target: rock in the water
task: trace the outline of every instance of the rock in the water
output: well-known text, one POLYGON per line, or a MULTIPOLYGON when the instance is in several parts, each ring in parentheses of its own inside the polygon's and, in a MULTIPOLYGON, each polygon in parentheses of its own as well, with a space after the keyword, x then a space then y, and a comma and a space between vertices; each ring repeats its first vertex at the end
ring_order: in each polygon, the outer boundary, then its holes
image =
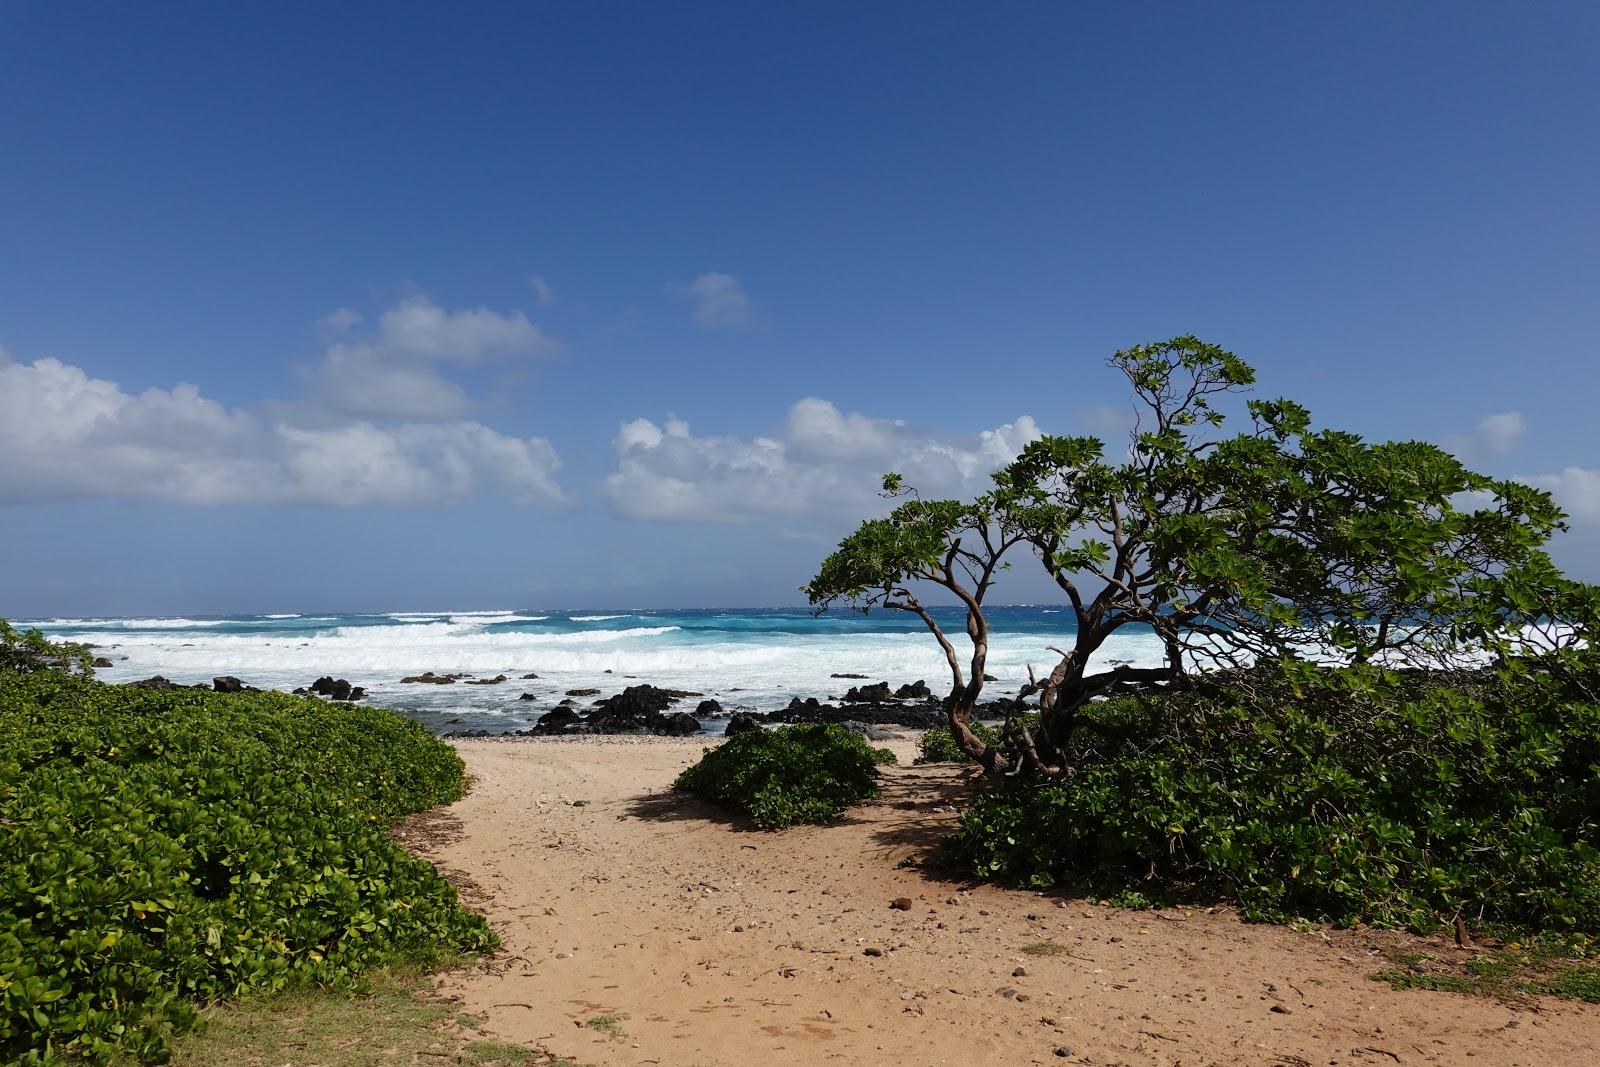
POLYGON ((437 675, 430 670, 420 675, 405 677, 401 679, 401 683, 446 684, 451 684, 464 676, 455 674, 437 675))
POLYGON ((723 715, 723 710, 719 702, 714 699, 708 699, 700 702, 695 709, 695 715, 698 717, 711 717, 723 715))
POLYGON ((856 673, 834 673, 829 676, 835 679, 840 679, 863 680, 869 677, 868 675, 856 673))
POLYGON ((586 697, 598 695, 601 691, 597 688, 585 688, 583 689, 576 689, 567 691, 565 695, 569 697, 586 697))
POLYGON ((310 687, 310 692, 338 701, 359 700, 365 698, 365 693, 363 689, 351 685, 346 679, 335 679, 330 676, 324 676, 317 679, 310 687))
POLYGON ((467 680, 464 684, 473 685, 494 685, 503 683, 507 680, 507 676, 502 673, 492 678, 467 680))
POLYGON ((113 662, 109 659, 105 657, 96 657, 91 664, 95 668, 109 668, 114 666, 113 662))
POLYGON ((524 692, 519 695, 518 699, 524 701, 533 701, 537 699, 535 694, 528 692, 524 692))
POLYGON ((524 680, 536 680, 540 677, 535 673, 531 672, 520 677, 524 680))
POLYGON ((244 688, 243 684, 238 678, 231 676, 220 676, 213 679, 213 691, 221 693, 234 693, 241 692, 244 688))
POLYGON ((761 729, 761 719, 758 715, 741 711, 733 714, 726 725, 725 734, 730 737, 753 730, 761 729))
POLYGON ((931 699, 932 695, 925 681, 919 679, 917 682, 900 686, 893 695, 898 699, 919 699, 924 700, 931 699))

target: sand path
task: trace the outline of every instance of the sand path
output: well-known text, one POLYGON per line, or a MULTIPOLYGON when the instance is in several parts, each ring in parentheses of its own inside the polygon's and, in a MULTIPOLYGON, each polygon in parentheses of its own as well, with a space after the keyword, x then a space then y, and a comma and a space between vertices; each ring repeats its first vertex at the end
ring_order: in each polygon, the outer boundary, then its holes
MULTIPOLYGON (((1600 1064, 1600 1007, 1551 1001, 1520 1008, 1452 994, 1394 990, 1367 977, 1382 965, 1352 936, 1244 924, 1228 913, 1126 911, 1029 893, 939 881, 897 862, 921 858, 951 823, 947 800, 962 784, 955 768, 891 768, 882 799, 852 812, 840 825, 770 834, 739 831, 666 790, 674 775, 700 755, 697 740, 607 738, 456 742, 476 782, 468 796, 436 818, 434 840, 418 849, 479 890, 467 894, 501 933, 505 949, 484 968, 443 976, 440 991, 487 1019, 486 1035, 539 1046, 586 1064, 736 1067, 765 1064, 949 1064, 1310 1065, 1461 1064, 1543 1067, 1600 1064), (621 1037, 579 1023, 607 1015, 620 1017, 621 1037), (1045 941, 1066 949, 1055 957, 1023 954, 1023 947, 1045 941), (902 896, 914 902, 909 911, 890 908, 902 896)), ((908 761, 912 746, 892 745, 908 761)))

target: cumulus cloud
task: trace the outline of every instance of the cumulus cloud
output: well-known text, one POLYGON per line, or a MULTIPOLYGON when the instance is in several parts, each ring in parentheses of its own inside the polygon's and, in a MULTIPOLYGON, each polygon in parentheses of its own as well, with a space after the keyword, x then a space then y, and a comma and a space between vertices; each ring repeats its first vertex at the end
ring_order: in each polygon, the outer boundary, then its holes
MULTIPOLYGON (((534 357, 558 352, 559 346, 521 312, 500 313, 483 307, 449 312, 425 297, 411 297, 384 312, 368 336, 331 343, 316 371, 318 400, 341 411, 361 416, 418 419, 458 419, 471 408, 465 392, 441 373, 443 368, 473 366, 493 358, 534 357)), ((334 312, 322 322, 343 323, 346 334, 360 321, 343 316, 355 313, 334 312)))
POLYGON ((692 319, 698 325, 710 328, 737 328, 753 325, 756 321, 756 311, 753 303, 737 278, 729 273, 709 272, 700 275, 687 285, 678 285, 669 287, 674 294, 691 301, 693 305, 692 319))
POLYGON ((511 438, 473 421, 379 425, 365 420, 306 428, 224 406, 189 384, 131 394, 114 383, 52 358, 21 365, 0 354, 0 503, 102 497, 155 499, 187 504, 284 503, 344 506, 376 504, 424 507, 457 502, 487 491, 524 503, 555 505, 565 498, 555 479, 560 460, 544 438, 511 438))
POLYGON ((1586 522, 1600 519, 1600 470, 1570 466, 1558 472, 1523 479, 1533 485, 1551 492, 1557 503, 1575 519, 1586 522))
POLYGON ((1509 451, 1523 435, 1527 428, 1526 419, 1519 410, 1491 415, 1482 420, 1477 427, 1477 437, 1485 449, 1493 454, 1500 454, 1509 451))
POLYGON ((794 404, 778 437, 695 436, 685 422, 670 418, 661 425, 642 418, 623 424, 613 442, 618 463, 603 487, 612 510, 622 517, 645 520, 735 522, 768 516, 857 515, 883 502, 876 496, 883 473, 894 469, 926 495, 935 496, 972 492, 987 485, 987 474, 1015 457, 1026 443, 1042 435, 1031 416, 975 435, 941 435, 915 429, 904 422, 842 412, 830 402, 810 396, 794 404))

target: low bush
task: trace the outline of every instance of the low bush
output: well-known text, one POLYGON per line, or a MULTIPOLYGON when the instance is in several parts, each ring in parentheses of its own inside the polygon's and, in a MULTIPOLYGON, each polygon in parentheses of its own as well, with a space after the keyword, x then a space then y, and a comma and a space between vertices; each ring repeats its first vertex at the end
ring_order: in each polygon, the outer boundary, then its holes
POLYGON ((54 671, 0 674, 0 1062, 41 1065, 69 1058, 98 1062, 120 1055, 156 1062, 167 1057, 171 1035, 194 1025, 197 1003, 296 986, 350 987, 371 966, 486 950, 495 940, 481 918, 461 908, 454 889, 428 864, 404 852, 386 833, 392 819, 459 797, 464 769, 458 756, 417 724, 386 710, 271 694, 219 694, 192 689, 150 690, 104 685, 54 671))
POLYGON ((970 805, 947 849, 955 860, 978 874, 1036 888, 1062 884, 1093 892, 1139 891, 1152 898, 1225 898, 1237 901, 1249 918, 1279 920, 1294 916, 1339 923, 1370 922, 1424 929, 1455 919, 1523 928, 1600 931, 1600 705, 1582 694, 1600 692, 1600 664, 1590 661, 1583 685, 1526 666, 1442 685, 1368 668, 1333 671, 1303 670, 1259 679, 1226 695, 1162 695, 1089 706, 1070 740, 1070 775, 1054 781, 1010 781, 987 790, 970 805))
POLYGON ((835 724, 804 724, 741 733, 715 748, 707 748, 701 760, 678 775, 673 787, 750 817, 759 829, 778 829, 801 823, 826 823, 835 819, 851 804, 878 794, 874 767, 896 761, 892 751, 872 748, 861 735, 835 724))
MULTIPOLYGON (((939 725, 925 731, 920 743, 919 753, 914 762, 918 764, 964 761, 970 758, 957 744, 949 726, 939 725)), ((971 724, 971 729, 978 739, 988 745, 1006 747, 1003 743, 1004 724, 994 727, 976 721, 971 724)), ((1039 717, 1038 712, 1028 712, 1014 718, 1014 725, 1032 730, 1037 728, 1039 717)))

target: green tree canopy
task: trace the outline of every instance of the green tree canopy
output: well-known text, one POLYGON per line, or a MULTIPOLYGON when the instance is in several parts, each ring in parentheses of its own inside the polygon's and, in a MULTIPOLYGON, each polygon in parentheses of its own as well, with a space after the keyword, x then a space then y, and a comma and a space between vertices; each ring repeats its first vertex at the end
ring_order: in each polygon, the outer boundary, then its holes
POLYGON ((824 562, 805 590, 818 611, 842 600, 863 612, 879 606, 920 616, 944 652, 953 684, 944 706, 958 744, 993 773, 1066 773, 1065 743, 1086 703, 1129 682, 1189 685, 1198 670, 1240 668, 1266 660, 1328 658, 1348 662, 1460 665, 1465 655, 1504 652, 1527 625, 1547 640, 1571 642, 1571 629, 1550 623, 1595 607, 1595 590, 1564 580, 1542 548, 1566 518, 1545 491, 1472 472, 1450 453, 1422 441, 1370 443, 1349 432, 1314 428, 1308 410, 1289 400, 1247 399, 1240 414, 1248 426, 1229 435, 1222 400, 1253 385, 1255 372, 1236 355, 1189 335, 1117 352, 1109 361, 1131 386, 1136 420, 1126 449, 1112 454, 1096 436, 1047 436, 1028 445, 1016 460, 994 474, 994 488, 971 501, 925 500, 893 474, 884 477, 885 494, 903 500, 887 517, 865 520, 824 562), (983 607, 1011 553, 1029 551, 1071 604, 1077 634, 1039 685, 1039 729, 1008 726, 1010 760, 969 728, 983 685, 989 630, 983 607), (1133 624, 1151 628, 1163 643, 1164 661, 1160 667, 1090 670, 1091 660, 1113 634, 1133 624), (971 654, 963 657, 918 593, 942 589, 964 607, 971 654))

